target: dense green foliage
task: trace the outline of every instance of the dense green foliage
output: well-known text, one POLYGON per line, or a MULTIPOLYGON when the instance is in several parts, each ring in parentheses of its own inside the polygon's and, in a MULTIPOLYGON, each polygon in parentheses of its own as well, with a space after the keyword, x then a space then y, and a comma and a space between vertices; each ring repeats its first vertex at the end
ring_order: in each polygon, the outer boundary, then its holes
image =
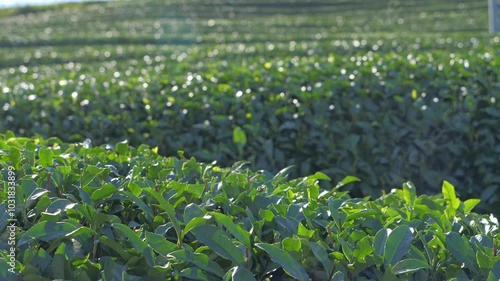
POLYGON ((171 2, 166 6, 155 2, 99 4, 16 10, 1 18, 0 46, 8 47, 0 55, 0 119, 3 133, 9 129, 23 136, 56 136, 65 141, 82 141, 88 137, 95 144, 112 143, 127 139, 134 145, 146 144, 159 147, 160 155, 173 155, 180 149, 200 160, 208 162, 215 160, 226 166, 243 159, 250 161, 252 168, 275 172, 293 164, 292 176, 304 176, 319 170, 333 178, 351 174, 362 179, 363 184, 353 185, 352 192, 358 196, 376 196, 410 179, 427 194, 439 192, 438 183, 445 179, 453 183, 464 198, 481 197, 481 210, 498 213, 500 175, 499 102, 500 38, 486 35, 486 3, 474 1, 364 2, 297 2, 285 5, 257 1, 197 2, 171 2))
POLYGON ((66 5, 0 10, 0 189, 0 280, 15 278, 7 273, 13 264, 24 280, 329 280, 500 280, 499 222, 500 119, 500 37, 486 34, 486 1, 466 0, 409 1, 207 0, 149 0, 66 5), (16 219, 16 227, 11 227, 9 219, 16 219))
MULTIPOLYGON (((417 195, 414 185, 410 182, 375 200, 350 198, 344 186, 359 179, 349 176, 335 186, 323 190, 317 181, 330 181, 329 177, 322 173, 287 181, 286 169, 275 175, 265 172, 256 173, 246 169, 244 163, 237 163, 231 168, 221 168, 213 164, 198 163, 194 158, 164 158, 144 144, 136 149, 123 142, 114 146, 92 147, 87 143, 68 145, 57 139, 38 139, 16 138, 10 133, 0 137, 1 185, 7 187, 8 171, 14 170, 18 183, 15 217, 20 225, 16 232, 18 252, 16 266, 24 280, 173 280, 264 280, 269 277, 275 280, 422 280, 498 280, 500 276, 500 231, 497 218, 470 212, 479 200, 470 199, 464 202, 457 198, 454 187, 445 181, 440 196, 417 195)), ((0 275, 9 280, 6 247, 5 242, 1 242, 0 275)), ((7 213, 6 195, 2 193, 0 208, 2 215, 0 228, 5 229, 7 213)))

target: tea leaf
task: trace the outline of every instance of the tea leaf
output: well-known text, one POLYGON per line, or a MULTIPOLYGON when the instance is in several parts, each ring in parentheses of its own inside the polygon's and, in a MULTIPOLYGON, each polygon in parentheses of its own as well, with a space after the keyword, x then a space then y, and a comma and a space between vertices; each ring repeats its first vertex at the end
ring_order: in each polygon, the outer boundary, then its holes
POLYGON ((207 272, 212 273, 219 277, 223 277, 224 273, 223 269, 216 263, 213 261, 206 255, 199 253, 195 253, 185 249, 176 251, 169 254, 170 257, 190 263, 207 272))
POLYGON ((431 266, 429 265, 425 262, 421 260, 413 259, 404 259, 395 264, 393 268, 395 274, 399 274, 412 273, 419 270, 424 269, 431 269, 431 266))
POLYGON ((256 246, 267 252, 273 261, 277 262, 287 273, 298 280, 303 281, 308 281, 309 277, 307 273, 303 267, 285 251, 273 245, 264 243, 257 243, 256 246))
POLYGON ((243 265, 245 262, 245 257, 240 249, 237 248, 226 235, 219 230, 212 226, 208 225, 200 225, 192 231, 195 235, 198 241, 204 244, 221 256, 239 265, 243 265))
POLYGON ((412 243, 413 235, 410 229, 407 225, 401 225, 393 230, 388 236, 385 244, 384 259, 386 264, 394 265, 404 257, 410 248, 412 243))
POLYGON ((458 233, 454 232, 450 232, 446 234, 446 244, 447 248, 458 261, 465 264, 467 268, 473 269, 477 269, 478 266, 476 262, 476 258, 473 250, 469 243, 462 237, 458 233))

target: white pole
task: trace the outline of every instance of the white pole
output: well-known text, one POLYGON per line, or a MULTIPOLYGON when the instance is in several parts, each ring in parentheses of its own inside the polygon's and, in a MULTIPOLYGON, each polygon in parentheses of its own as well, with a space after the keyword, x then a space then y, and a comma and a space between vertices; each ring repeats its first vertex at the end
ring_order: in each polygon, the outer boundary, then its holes
POLYGON ((499 32, 498 11, 499 10, 498 7, 499 6, 497 0, 488 0, 489 12, 489 29, 490 33, 494 33, 499 32))

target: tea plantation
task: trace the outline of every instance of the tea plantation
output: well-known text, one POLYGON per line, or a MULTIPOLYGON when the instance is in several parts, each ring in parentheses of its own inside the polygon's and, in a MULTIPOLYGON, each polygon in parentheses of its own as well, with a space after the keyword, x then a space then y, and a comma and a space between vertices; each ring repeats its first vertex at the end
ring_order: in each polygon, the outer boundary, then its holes
POLYGON ((440 280, 500 280, 500 125, 500 35, 487 34, 487 2, 467 0, 373 1, 261 0, 149 0, 82 3, 0 10, 0 187, 0 280, 440 280))

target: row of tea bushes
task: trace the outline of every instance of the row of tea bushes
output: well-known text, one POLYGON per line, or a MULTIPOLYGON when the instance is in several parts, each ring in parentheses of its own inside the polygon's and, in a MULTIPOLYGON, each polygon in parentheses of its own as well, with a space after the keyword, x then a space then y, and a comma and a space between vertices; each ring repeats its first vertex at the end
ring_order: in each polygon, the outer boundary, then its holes
POLYGON ((329 177, 321 173, 291 180, 287 178, 287 169, 275 174, 248 170, 243 162, 224 168, 185 158, 183 152, 179 152, 179 158, 166 158, 157 154, 157 150, 144 145, 134 148, 123 142, 113 146, 92 147, 88 143, 68 144, 56 139, 20 138, 8 133, 0 136, 0 183, 7 191, 13 170, 16 184, 14 210, 8 205, 8 193, 0 193, 0 233, 0 276, 5 280, 15 280, 8 272, 11 261, 22 280, 236 280, 338 280, 498 280, 500 276, 500 232, 497 218, 472 212, 479 199, 459 200, 452 184, 444 181, 440 195, 417 195, 415 186, 410 182, 376 199, 350 197, 345 186, 360 179, 350 176, 333 186, 329 177), (10 260, 8 239, 11 235, 15 238, 16 260, 10 260), (7 227, 8 214, 12 211, 17 226, 12 235, 7 227), (319 186, 319 181, 328 182, 326 189, 319 186))
MULTIPOLYGON (((455 184, 463 197, 479 196, 483 201, 482 210, 499 212, 494 207, 498 201, 500 136, 497 121, 500 116, 498 103, 500 62, 493 46, 486 42, 468 50, 423 52, 419 50, 373 52, 355 48, 351 51, 326 54, 327 45, 307 44, 304 53, 291 56, 287 46, 278 46, 265 57, 262 48, 255 49, 255 56, 244 56, 245 51, 235 48, 221 49, 219 57, 209 58, 210 48, 202 48, 185 55, 174 52, 171 56, 147 54, 139 60, 123 57, 124 60, 13 68, 2 71, 7 77, 0 86, 4 94, 0 98, 2 127, 26 136, 37 134, 60 137, 63 141, 82 141, 88 138, 96 145, 128 139, 132 145, 146 144, 159 147, 160 155, 174 155, 179 148, 201 160, 228 165, 242 159, 249 160, 254 168, 275 172, 294 164, 292 175, 301 176, 320 171, 330 176, 352 174, 362 179, 365 184, 354 186, 352 194, 379 196, 381 189, 387 191, 410 178, 424 193, 435 192, 440 188, 435 184, 445 179, 455 184), (36 83, 28 81, 36 75, 36 83)), ((134 52, 154 52, 155 48, 135 47, 134 52)))

